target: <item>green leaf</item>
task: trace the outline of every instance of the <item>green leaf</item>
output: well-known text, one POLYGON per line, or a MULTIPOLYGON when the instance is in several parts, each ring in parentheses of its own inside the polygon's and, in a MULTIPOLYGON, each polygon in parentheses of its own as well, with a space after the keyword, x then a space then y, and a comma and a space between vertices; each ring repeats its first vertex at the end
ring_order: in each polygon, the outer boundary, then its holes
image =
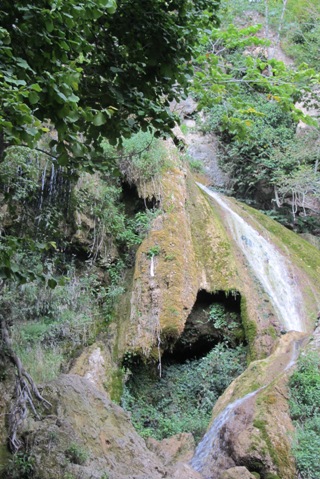
POLYGON ((53 29, 54 31, 54 26, 52 20, 46 20, 45 22, 46 30, 50 33, 52 33, 53 29))
POLYGON ((42 90, 42 88, 38 85, 40 84, 35 83, 31 85, 30 88, 35 91, 37 92, 41 92, 42 90))
POLYGON ((107 120, 105 115, 101 112, 98 112, 93 119, 93 125, 98 126, 100 126, 106 123, 107 120))
POLYGON ((28 96, 30 104, 33 104, 31 105, 38 103, 40 99, 39 95, 34 91, 30 92, 28 96))
POLYGON ((26 84, 27 83, 23 80, 20 80, 12 77, 4 76, 4 80, 8 83, 10 83, 19 86, 25 86, 26 84))
POLYGON ((62 92, 57 89, 56 90, 57 96, 65 102, 67 102, 67 98, 62 92))
POLYGON ((24 69, 31 69, 28 63, 23 59, 19 57, 17 59, 16 57, 16 62, 18 66, 24 69))
POLYGON ((59 44, 62 49, 66 51, 70 51, 70 48, 66 41, 61 41, 59 44))
POLYGON ((58 284, 56 280, 54 278, 50 278, 49 280, 48 278, 48 283, 47 283, 50 289, 54 289, 57 285, 58 284))
POLYGON ((68 101, 75 103, 77 103, 80 99, 79 97, 72 93, 72 94, 67 97, 68 101))

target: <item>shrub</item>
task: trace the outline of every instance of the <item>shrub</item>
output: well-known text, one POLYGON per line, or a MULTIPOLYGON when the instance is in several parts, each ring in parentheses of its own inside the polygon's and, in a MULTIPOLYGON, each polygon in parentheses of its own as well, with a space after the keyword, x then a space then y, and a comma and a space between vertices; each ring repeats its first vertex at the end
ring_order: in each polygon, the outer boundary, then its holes
POLYGON ((18 452, 12 456, 12 459, 10 459, 8 465, 5 470, 5 474, 6 479, 30 479, 33 477, 34 463, 34 458, 24 452, 18 452))
POLYGON ((296 431, 293 446, 293 452, 301 479, 315 479, 320 477, 320 462, 319 464, 320 451, 320 360, 319 353, 315 351, 301 354, 298 363, 298 368, 291 377, 290 382, 290 410, 296 426, 296 431))
POLYGON ((231 381, 243 371, 245 364, 245 350, 242 346, 231 350, 225 344, 217 344, 206 357, 181 364, 162 365, 162 377, 160 378, 146 365, 141 364, 134 369, 132 379, 126 384, 122 400, 122 404, 125 409, 131 412, 133 423, 140 434, 144 437, 152 436, 159 440, 183 432, 192 432, 197 440, 203 435, 209 422, 213 406, 218 398, 231 381))
POLYGON ((136 184, 142 181, 148 181, 158 176, 164 168, 166 164, 166 152, 163 143, 154 137, 154 133, 150 130, 146 132, 141 131, 132 136, 131 138, 123 140, 123 148, 121 155, 120 167, 122 172, 130 183, 134 183, 136 184))
POLYGON ((81 446, 76 443, 71 443, 67 450, 65 452, 66 457, 70 460, 70 462, 75 464, 82 465, 86 462, 89 456, 88 452, 81 446))

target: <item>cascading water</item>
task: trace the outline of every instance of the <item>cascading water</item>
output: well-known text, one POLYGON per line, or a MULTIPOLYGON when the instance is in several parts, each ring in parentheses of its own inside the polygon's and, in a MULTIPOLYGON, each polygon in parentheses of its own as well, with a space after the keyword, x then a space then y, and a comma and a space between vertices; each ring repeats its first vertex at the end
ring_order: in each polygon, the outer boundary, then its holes
POLYGON ((261 284, 264 290, 268 295, 282 325, 285 330, 304 331, 303 320, 304 315, 302 310, 303 304, 302 296, 296 283, 293 268, 288 259, 278 251, 276 247, 266 239, 231 208, 223 198, 217 193, 198 183, 198 186, 217 202, 228 214, 227 221, 236 242, 244 254, 253 272, 261 284))
MULTIPOLYGON (((304 331, 302 320, 303 315, 301 309, 303 303, 301 294, 294 280, 293 269, 289 261, 268 241, 231 208, 221 196, 198 183, 201 188, 221 206, 228 213, 227 221, 234 239, 244 254, 253 272, 260 282, 264 290, 268 294, 281 323, 286 330, 304 331)), ((252 398, 269 385, 267 384, 230 404, 216 417, 211 426, 198 446, 190 464, 196 471, 200 472, 205 479, 213 479, 219 476, 219 471, 226 469, 235 465, 226 451, 226 425, 237 416, 242 405, 252 398)), ((279 375, 291 368, 297 359, 299 342, 294 342, 291 358, 279 375)))
MULTIPOLYGON (((225 437, 226 433, 223 430, 227 423, 231 421, 239 412, 240 407, 264 389, 268 387, 272 380, 265 385, 261 387, 228 405, 216 418, 198 446, 190 463, 194 470, 200 472, 205 479, 214 479, 218 477, 218 473, 222 468, 226 468, 234 466, 233 460, 229 458, 224 449, 225 445, 225 437)), ((294 365, 299 355, 299 349, 304 340, 304 338, 294 340, 292 346, 290 358, 287 363, 279 372, 277 377, 279 377, 294 365)))
MULTIPOLYGON (((219 460, 225 462, 224 455, 222 449, 222 443, 220 435, 221 431, 227 422, 235 415, 238 408, 245 402, 257 394, 258 392, 266 387, 266 385, 252 392, 228 405, 214 420, 210 428, 203 438, 196 449, 195 454, 190 463, 193 469, 203 474, 206 479, 210 479, 215 476, 209 476, 206 470, 208 465, 215 461, 218 470, 220 465, 219 460)), ((230 467, 234 464, 230 463, 230 467)))

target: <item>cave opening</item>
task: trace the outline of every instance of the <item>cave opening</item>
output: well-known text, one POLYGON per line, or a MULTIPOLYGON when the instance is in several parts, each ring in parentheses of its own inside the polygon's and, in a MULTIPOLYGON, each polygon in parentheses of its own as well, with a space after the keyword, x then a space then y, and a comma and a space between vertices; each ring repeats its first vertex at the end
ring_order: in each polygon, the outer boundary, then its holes
POLYGON ((201 290, 198 294, 193 308, 188 318, 182 335, 175 342, 168 337, 161 342, 164 349, 161 360, 161 378, 159 374, 160 369, 157 361, 147 361, 138 356, 129 356, 124 359, 123 366, 127 371, 128 379, 125 386, 121 405, 131 413, 132 421, 139 433, 144 437, 153 437, 160 440, 182 432, 191 432, 197 441, 202 437, 209 423, 212 409, 216 401, 226 388, 246 367, 246 350, 244 336, 241 324, 240 306, 241 298, 238 292, 227 294, 223 291, 212 293, 201 290))
POLYGON ((134 216, 138 213, 143 212, 147 210, 153 210, 159 208, 159 201, 155 197, 144 199, 139 197, 137 188, 134 184, 130 184, 127 182, 122 182, 121 187, 122 185, 122 191, 121 200, 124 205, 125 209, 125 213, 130 217, 134 216))
POLYGON ((199 359, 207 355, 214 346, 222 342, 226 343, 231 347, 235 347, 246 342, 241 320, 241 296, 239 292, 235 291, 230 293, 223 291, 218 291, 211 294, 205 290, 199 290, 197 297, 191 312, 185 324, 184 330, 178 340, 164 351, 162 358, 163 363, 181 362, 182 363, 188 360, 199 359))

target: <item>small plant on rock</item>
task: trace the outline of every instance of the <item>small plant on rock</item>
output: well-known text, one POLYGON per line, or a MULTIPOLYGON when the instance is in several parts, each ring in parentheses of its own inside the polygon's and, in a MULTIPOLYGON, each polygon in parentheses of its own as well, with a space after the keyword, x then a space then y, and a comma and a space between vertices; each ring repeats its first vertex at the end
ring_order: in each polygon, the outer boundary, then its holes
POLYGON ((66 457, 70 460, 70 462, 74 464, 83 465, 87 460, 89 456, 88 453, 83 447, 76 443, 71 443, 69 447, 65 452, 66 457))
POLYGON ((148 258, 153 258, 151 257, 158 256, 160 253, 161 249, 159 245, 155 245, 149 249, 147 253, 148 258))
POLYGON ((34 459, 28 454, 24 452, 18 452, 11 457, 13 458, 9 460, 9 463, 5 471, 6 475, 5 474, 6 479, 29 479, 33 477, 34 463, 34 459))

